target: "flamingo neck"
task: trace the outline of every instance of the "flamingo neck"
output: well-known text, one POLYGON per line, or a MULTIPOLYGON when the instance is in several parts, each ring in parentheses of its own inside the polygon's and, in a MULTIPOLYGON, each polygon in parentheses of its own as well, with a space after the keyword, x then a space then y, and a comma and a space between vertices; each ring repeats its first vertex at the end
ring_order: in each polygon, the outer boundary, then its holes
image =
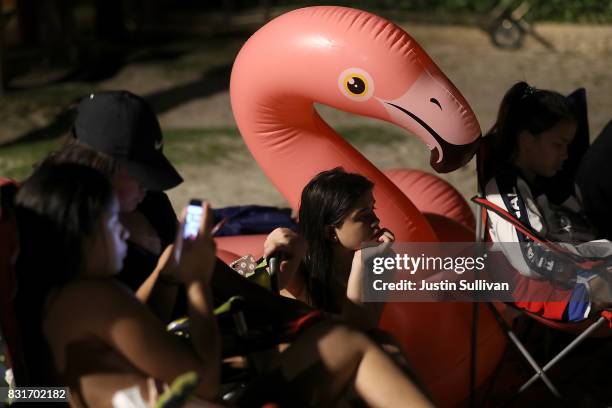
POLYGON ((257 132, 266 139, 268 143, 272 144, 276 143, 274 136, 278 137, 282 135, 297 137, 303 132, 308 133, 317 133, 323 127, 336 134, 322 119, 314 107, 314 102, 305 98, 282 96, 272 96, 270 101, 259 103, 261 113, 254 122, 257 132), (307 114, 296 115, 295 112, 310 112, 307 114))

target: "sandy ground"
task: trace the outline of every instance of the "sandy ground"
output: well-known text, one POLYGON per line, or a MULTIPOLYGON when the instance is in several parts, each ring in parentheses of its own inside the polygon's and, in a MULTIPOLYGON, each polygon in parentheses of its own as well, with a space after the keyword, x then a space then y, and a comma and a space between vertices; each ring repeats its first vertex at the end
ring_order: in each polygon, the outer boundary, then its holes
MULTIPOLYGON (((538 31, 556 47, 553 52, 529 37, 521 50, 507 51, 494 48, 485 32, 475 27, 411 24, 403 26, 423 47, 462 92, 478 116, 483 132, 487 131, 493 123, 499 103, 505 91, 516 81, 526 80, 536 87, 552 89, 567 93, 578 87, 586 87, 590 106, 589 116, 592 136, 598 134, 611 115, 612 101, 612 26, 541 24, 537 26, 538 31)), ((183 185, 169 192, 175 207, 185 205, 189 197, 205 197, 217 206, 252 203, 284 205, 285 201, 263 174, 242 143, 230 141, 233 152, 230 157, 213 164, 204 163, 179 168, 186 181, 183 185)), ((160 119, 163 128, 208 128, 234 126, 228 91, 225 89, 202 98, 192 99, 161 114, 160 119)), ((199 80, 201 73, 197 66, 178 75, 169 75, 160 67, 150 64, 132 64, 127 66, 113 78, 99 84, 101 88, 112 89, 125 88, 141 94, 149 94, 175 88, 199 80)), ((405 142, 389 144, 370 144, 360 151, 380 169, 403 167, 431 170, 428 164, 429 153, 419 141, 407 134, 405 142)), ((468 198, 475 193, 474 162, 464 168, 442 177, 448 180, 468 198)), ((332 126, 364 124, 386 126, 391 125, 321 107, 320 111, 332 126)), ((0 127, 6 129, 7 122, 0 127)))

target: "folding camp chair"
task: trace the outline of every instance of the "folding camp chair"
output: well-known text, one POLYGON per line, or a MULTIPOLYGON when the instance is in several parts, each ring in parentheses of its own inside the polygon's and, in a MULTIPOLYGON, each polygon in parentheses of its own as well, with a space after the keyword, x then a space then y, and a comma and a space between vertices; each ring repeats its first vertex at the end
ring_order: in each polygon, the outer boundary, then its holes
MULTIPOLYGON (((606 310, 597 316, 593 316, 581 322, 572 323, 551 319, 550 315, 560 319, 563 313, 562 302, 537 302, 536 306, 540 308, 538 313, 530 312, 519 307, 515 304, 505 303, 509 307, 550 328, 572 334, 577 336, 573 340, 546 364, 540 365, 535 359, 507 322, 502 313, 500 305, 489 303, 491 311, 511 342, 524 357, 535 372, 518 390, 515 395, 520 394, 540 378, 546 386, 555 397, 561 398, 562 394, 547 375, 551 368, 589 336, 612 336, 612 325, 606 327, 605 322, 612 322, 612 313, 606 310)), ((486 173, 491 170, 484 165, 489 153, 482 146, 477 155, 477 163, 479 196, 472 199, 480 208, 481 217, 477 217, 477 236, 484 241, 488 241, 487 226, 489 212, 494 213, 513 225, 515 229, 523 233, 534 242, 547 247, 574 262, 581 268, 588 269, 594 266, 594 262, 582 262, 559 246, 541 237, 537 233, 521 223, 515 216, 486 199, 484 193, 485 182, 490 178, 491 174, 486 173)), ((566 195, 573 187, 573 180, 581 158, 587 150, 589 142, 588 125, 586 110, 586 95, 584 89, 579 89, 569 96, 574 102, 578 108, 578 127, 576 136, 572 144, 569 148, 570 156, 566 162, 563 171, 554 177, 551 183, 551 190, 546 193, 551 197, 566 195)))
MULTIPOLYGON (((496 306, 490 303, 489 306, 496 319, 510 340, 536 372, 532 377, 519 388, 517 395, 525 390, 539 378, 544 382, 553 395, 561 399, 561 394, 545 373, 577 346, 586 338, 593 335, 612 335, 612 328, 604 326, 606 322, 612 322, 612 312, 605 310, 599 315, 577 323, 567 323, 550 319, 529 311, 520 308, 513 304, 506 305, 553 329, 577 335, 577 337, 546 364, 542 368, 536 361, 507 322, 502 314, 496 306)), ((519 230, 529 236, 535 241, 543 245, 555 245, 552 243, 543 241, 517 219, 484 198, 474 198, 473 201, 482 207, 483 226, 486 226, 487 211, 492 211, 498 214, 503 214, 503 218, 510 222, 519 230)), ((559 302, 551 302, 547 305, 543 302, 537 302, 537 306, 543 311, 558 316, 562 315, 563 311, 559 302)), ((588 262, 579 265, 583 268, 591 267, 588 262)))

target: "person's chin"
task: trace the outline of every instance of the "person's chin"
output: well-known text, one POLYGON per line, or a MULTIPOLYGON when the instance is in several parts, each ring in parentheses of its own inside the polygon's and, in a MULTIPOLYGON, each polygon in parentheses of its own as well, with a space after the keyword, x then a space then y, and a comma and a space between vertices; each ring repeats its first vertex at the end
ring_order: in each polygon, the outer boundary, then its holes
POLYGON ((373 230, 369 238, 367 239, 370 241, 377 241, 382 234, 383 232, 384 231, 380 228, 376 228, 378 229, 373 230))
POLYGON ((546 178, 551 178, 555 176, 555 175, 561 170, 556 168, 552 169, 552 168, 550 169, 545 171, 541 171, 540 176, 546 178))
POLYGON ((131 200, 133 201, 125 202, 121 203, 120 208, 121 208, 121 212, 126 213, 132 212, 135 211, 138 206, 139 202, 136 200, 131 200))
POLYGON ((118 275, 121 271, 123 269, 125 260, 127 253, 127 249, 121 253, 118 258, 113 275, 118 275))

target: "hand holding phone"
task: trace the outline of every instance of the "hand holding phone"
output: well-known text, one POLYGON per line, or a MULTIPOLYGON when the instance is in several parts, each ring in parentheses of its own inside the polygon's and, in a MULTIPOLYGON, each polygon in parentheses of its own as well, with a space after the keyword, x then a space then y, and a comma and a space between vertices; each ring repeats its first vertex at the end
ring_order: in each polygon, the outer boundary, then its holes
POLYGON ((174 247, 175 260, 177 264, 177 279, 185 283, 194 279, 204 278, 208 282, 212 274, 213 268, 216 261, 215 252, 215 244, 211 232, 212 212, 207 202, 202 205, 202 200, 191 200, 189 205, 184 211, 181 218, 181 231, 177 236, 174 247))
POLYGON ((183 231, 183 239, 193 239, 197 237, 200 230, 203 213, 202 200, 196 199, 191 199, 186 211, 185 221, 183 231))

